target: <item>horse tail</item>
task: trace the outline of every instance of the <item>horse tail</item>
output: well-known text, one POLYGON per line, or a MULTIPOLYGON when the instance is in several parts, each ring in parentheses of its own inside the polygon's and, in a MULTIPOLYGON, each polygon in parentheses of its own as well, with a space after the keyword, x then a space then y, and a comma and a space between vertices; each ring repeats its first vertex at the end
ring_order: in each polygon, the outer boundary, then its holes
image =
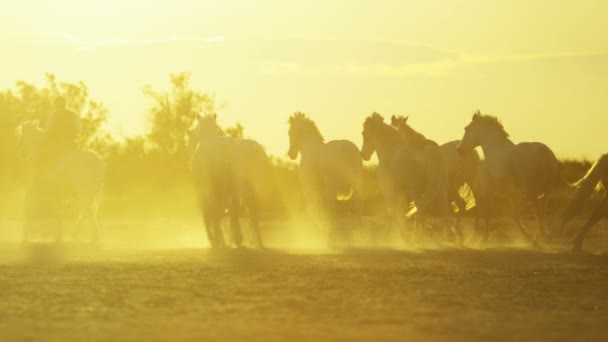
POLYGON ((608 170, 608 154, 605 154, 597 160, 591 167, 583 177, 573 184, 568 185, 576 191, 574 198, 569 205, 562 218, 563 222, 566 222, 579 212, 582 208, 584 203, 588 200, 602 178, 605 177, 608 170))

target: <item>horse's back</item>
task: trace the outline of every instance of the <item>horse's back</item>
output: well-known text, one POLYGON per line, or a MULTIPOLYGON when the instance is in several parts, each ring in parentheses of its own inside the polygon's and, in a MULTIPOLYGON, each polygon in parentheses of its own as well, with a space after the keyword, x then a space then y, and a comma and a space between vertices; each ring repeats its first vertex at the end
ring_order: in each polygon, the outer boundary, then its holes
POLYGON ((63 180, 71 183, 79 187, 84 187, 96 189, 104 182, 105 174, 105 163, 99 154, 90 150, 79 150, 81 149, 68 152, 61 160, 56 170, 55 177, 64 177, 63 180))
POLYGON ((559 163, 557 158, 551 149, 545 144, 538 142, 523 142, 515 145, 511 158, 511 172, 514 172, 520 185, 524 185, 533 195, 543 194, 549 191, 558 184, 558 175, 559 163))
POLYGON ((362 177, 363 171, 363 163, 359 149, 354 143, 348 140, 333 140, 325 143, 325 154, 323 162, 327 165, 331 165, 332 167, 337 169, 339 173, 347 176, 352 179, 356 179, 362 177))
POLYGON ((470 182, 476 179, 480 171, 481 163, 481 158, 475 149, 469 150, 461 154, 456 148, 460 144, 460 140, 454 140, 440 146, 441 152, 445 161, 451 180, 458 183, 470 182))
POLYGON ((234 165, 236 169, 235 172, 241 183, 246 189, 254 189, 256 197, 264 197, 269 195, 273 186, 272 179, 272 172, 270 160, 263 146, 258 142, 252 139, 235 139, 235 146, 236 150, 234 156, 236 165, 234 165))
POLYGON ((207 139, 196 147, 191 162, 191 172, 197 187, 198 192, 208 198, 216 197, 220 193, 224 193, 219 190, 228 187, 230 183, 234 169, 230 163, 234 158, 234 147, 230 137, 219 136, 207 139))
POLYGON ((348 140, 333 140, 326 143, 326 150, 330 157, 342 163, 349 164, 354 168, 362 168, 363 163, 361 157, 359 149, 354 143, 348 140))
POLYGON ((229 136, 221 136, 208 139, 198 146, 195 151, 191 163, 191 170, 196 181, 203 192, 213 196, 217 196, 217 190, 225 193, 245 187, 255 189, 257 194, 261 194, 272 185, 269 183, 270 161, 262 145, 255 140, 234 138, 229 136))

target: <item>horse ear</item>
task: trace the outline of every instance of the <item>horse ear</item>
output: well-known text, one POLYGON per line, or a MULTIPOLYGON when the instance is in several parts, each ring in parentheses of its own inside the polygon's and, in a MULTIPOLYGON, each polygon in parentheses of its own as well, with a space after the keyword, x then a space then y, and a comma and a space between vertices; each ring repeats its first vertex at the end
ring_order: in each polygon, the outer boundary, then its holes
POLYGON ((409 114, 408 116, 405 116, 404 119, 404 123, 408 123, 407 122, 409 118, 409 114))
POLYGON ((473 116, 473 120, 477 120, 480 116, 481 118, 481 113, 479 109, 478 109, 474 112, 473 116))

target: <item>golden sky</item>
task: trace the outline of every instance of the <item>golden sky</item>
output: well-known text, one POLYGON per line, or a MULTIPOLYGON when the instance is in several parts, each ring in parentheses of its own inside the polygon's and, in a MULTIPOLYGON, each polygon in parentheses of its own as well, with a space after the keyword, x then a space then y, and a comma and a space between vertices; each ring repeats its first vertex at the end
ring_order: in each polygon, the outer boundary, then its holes
POLYGON ((45 71, 54 73, 62 80, 87 82, 94 97, 104 102, 111 111, 110 126, 113 131, 131 135, 145 130, 145 109, 149 103, 140 90, 145 83, 159 89, 168 89, 170 72, 192 71, 194 88, 213 92, 226 106, 220 114, 222 124, 244 123, 246 134, 263 142, 272 154, 285 155, 287 148, 286 119, 293 111, 304 111, 314 118, 327 139, 347 138, 359 144, 362 118, 374 110, 384 114, 410 114, 412 126, 439 142, 460 138, 475 108, 500 116, 514 141, 536 140, 545 142, 561 156, 594 158, 608 150, 606 132, 608 125, 608 1, 598 0, 467 0, 382 1, 344 0, 273 1, 269 0, 206 0, 196 1, 56 0, 50 1, 4 0, 0 1, 0 89, 12 87, 17 79, 42 83, 45 71))

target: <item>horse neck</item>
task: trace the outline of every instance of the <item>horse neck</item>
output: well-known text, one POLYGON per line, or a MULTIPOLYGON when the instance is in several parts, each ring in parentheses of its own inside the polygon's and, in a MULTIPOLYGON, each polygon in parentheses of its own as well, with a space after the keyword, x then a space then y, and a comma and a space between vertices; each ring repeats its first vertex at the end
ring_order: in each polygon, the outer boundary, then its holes
POLYGON ((399 130, 401 134, 405 141, 413 147, 423 147, 426 143, 428 141, 426 137, 422 134, 415 130, 409 126, 404 126, 399 130))
POLYGON ((215 139, 219 137, 225 136, 226 135, 219 133, 223 131, 218 130, 217 133, 205 133, 199 132, 198 137, 198 145, 204 144, 206 142, 210 140, 215 139))
POLYGON ((303 159, 308 159, 312 157, 318 156, 320 149, 326 144, 322 140, 315 137, 309 137, 304 139, 301 145, 300 152, 303 159))
POLYGON ((379 163, 390 162, 397 151, 402 145, 402 139, 400 135, 396 130, 389 126, 385 126, 382 130, 382 133, 378 140, 379 142, 377 147, 376 152, 378 156, 379 163))
POLYGON ((480 145, 485 157, 485 162, 490 171, 494 173, 502 173, 507 166, 508 160, 508 155, 516 145, 507 137, 497 133, 493 133, 480 137, 480 145))

